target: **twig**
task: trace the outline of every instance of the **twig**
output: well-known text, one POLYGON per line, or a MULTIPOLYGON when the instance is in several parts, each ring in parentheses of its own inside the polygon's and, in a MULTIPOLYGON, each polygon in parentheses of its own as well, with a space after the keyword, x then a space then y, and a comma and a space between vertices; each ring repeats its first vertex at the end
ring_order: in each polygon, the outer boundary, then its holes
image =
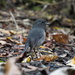
POLYGON ((18 29, 18 25, 12 12, 10 10, 9 12, 16 26, 16 29, 18 29))
MULTIPOLYGON (((9 19, 4 19, 6 20, 2 19, 4 20, 0 20, 0 22, 4 23, 5 22, 11 22, 12 21, 13 23, 13 20, 9 19)), ((21 22, 23 20, 16 20, 17 22, 21 22)))
MULTIPOLYGON (((54 5, 62 4, 63 2, 63 4, 67 2, 65 1, 58 2, 52 3, 50 3, 46 1, 44 2, 45 1, 35 0, 30 0, 35 3, 39 3, 43 5, 51 5, 49 6, 54 5)), ((68 0, 67 3, 75 2, 75 1, 68 0)))

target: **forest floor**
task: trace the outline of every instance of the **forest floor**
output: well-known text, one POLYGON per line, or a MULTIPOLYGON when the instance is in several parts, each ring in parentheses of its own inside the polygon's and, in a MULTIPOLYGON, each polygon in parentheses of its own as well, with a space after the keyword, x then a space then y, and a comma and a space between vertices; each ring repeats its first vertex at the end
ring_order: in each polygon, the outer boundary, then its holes
POLYGON ((11 11, 3 10, 1 8, 0 13, 0 62, 1 64, 5 64, 4 69, 6 69, 7 73, 9 74, 9 70, 11 69, 13 73, 15 67, 18 73, 22 73, 26 75, 38 75, 36 74, 42 75, 43 73, 47 73, 47 74, 57 69, 58 68, 67 66, 71 66, 70 63, 73 64, 75 61, 74 59, 75 55, 75 28, 75 21, 72 19, 65 16, 60 15, 50 14, 44 11, 40 11, 24 10, 20 10, 16 9, 13 11, 11 11), (35 20, 41 18, 45 19, 50 23, 51 23, 46 29, 46 39, 42 46, 39 47, 39 50, 36 50, 36 53, 38 57, 37 59, 33 50, 30 54, 29 52, 26 53, 22 56, 21 54, 25 47, 25 43, 27 38, 28 33, 32 26, 35 20), (71 59, 73 61, 70 61, 71 59), (14 66, 14 68, 11 67, 14 66), (8 68, 9 68, 8 71, 7 68, 8 68), (69 60, 70 62, 68 63, 69 60), (33 54, 33 58, 32 56, 33 54), (17 66, 17 70, 16 68, 17 66), (18 65, 15 65, 16 64, 18 65), (20 69, 22 70, 19 70, 20 69))

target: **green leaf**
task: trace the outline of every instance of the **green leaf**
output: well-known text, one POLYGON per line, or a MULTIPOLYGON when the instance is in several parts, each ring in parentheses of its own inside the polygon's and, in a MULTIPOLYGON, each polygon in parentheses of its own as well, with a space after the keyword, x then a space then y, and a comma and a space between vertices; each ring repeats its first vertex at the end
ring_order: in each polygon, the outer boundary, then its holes
POLYGON ((5 61, 0 60, 0 63, 3 63, 5 61))

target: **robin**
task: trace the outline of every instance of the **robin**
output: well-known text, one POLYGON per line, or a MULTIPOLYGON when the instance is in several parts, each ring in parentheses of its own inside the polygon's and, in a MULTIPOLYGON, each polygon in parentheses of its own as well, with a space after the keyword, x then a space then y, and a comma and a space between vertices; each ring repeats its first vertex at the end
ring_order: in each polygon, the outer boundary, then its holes
POLYGON ((49 25, 48 21, 47 23, 46 20, 42 19, 39 19, 35 21, 32 28, 29 33, 25 44, 25 48, 23 52, 23 53, 27 51, 30 46, 30 50, 31 52, 34 48, 34 52, 36 47, 37 48, 41 45, 42 45, 45 40, 46 32, 46 25, 49 25))

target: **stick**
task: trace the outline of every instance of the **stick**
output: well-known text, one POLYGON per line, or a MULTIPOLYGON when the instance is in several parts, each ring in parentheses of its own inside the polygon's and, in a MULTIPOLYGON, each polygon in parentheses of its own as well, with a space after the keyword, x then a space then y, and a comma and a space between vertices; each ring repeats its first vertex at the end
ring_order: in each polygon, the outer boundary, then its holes
POLYGON ((18 29, 18 25, 12 12, 10 10, 9 12, 16 26, 16 29, 18 29))

